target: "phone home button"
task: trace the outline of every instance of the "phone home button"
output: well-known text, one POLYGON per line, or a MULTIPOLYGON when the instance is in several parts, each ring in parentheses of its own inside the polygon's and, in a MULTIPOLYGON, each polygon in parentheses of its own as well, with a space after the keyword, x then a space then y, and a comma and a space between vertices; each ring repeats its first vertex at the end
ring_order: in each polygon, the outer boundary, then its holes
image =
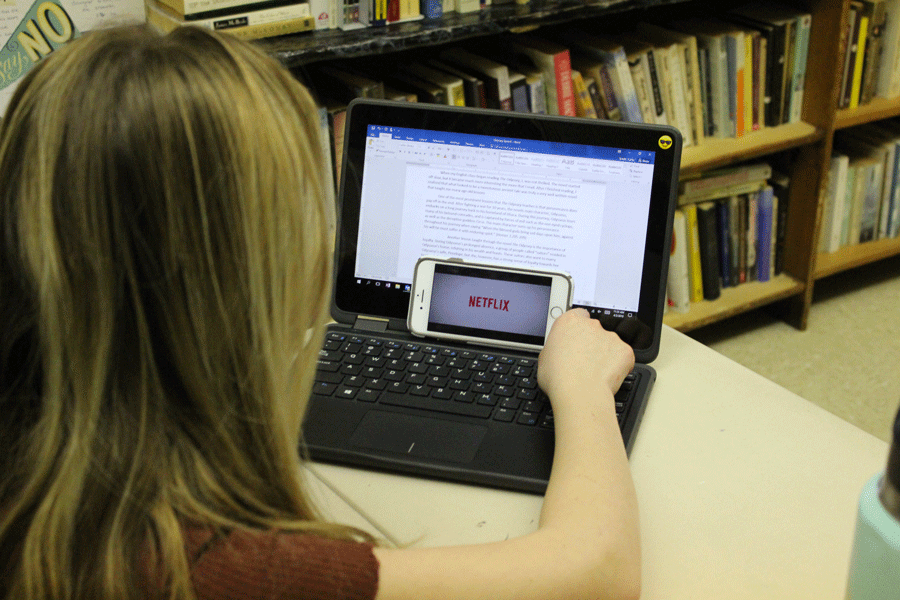
POLYGON ((550 316, 555 319, 562 315, 563 314, 563 310, 560 306, 556 306, 551 308, 550 312, 550 316))

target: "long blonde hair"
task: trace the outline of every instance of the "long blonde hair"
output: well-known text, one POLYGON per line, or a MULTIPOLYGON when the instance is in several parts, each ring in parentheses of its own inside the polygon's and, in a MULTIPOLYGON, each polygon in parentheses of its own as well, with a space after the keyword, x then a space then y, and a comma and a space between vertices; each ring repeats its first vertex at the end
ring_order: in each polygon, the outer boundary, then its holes
POLYGON ((321 523, 303 490, 297 447, 327 310, 330 280, 328 216, 315 107, 307 92, 279 64, 248 43, 195 28, 182 28, 162 37, 140 26, 91 32, 50 55, 28 74, 15 92, 0 130, 0 447, 0 597, 22 599, 60 598, 123 599, 140 597, 142 555, 162 567, 168 596, 193 598, 181 533, 186 522, 219 528, 287 528, 336 537, 354 537, 352 530, 321 523))

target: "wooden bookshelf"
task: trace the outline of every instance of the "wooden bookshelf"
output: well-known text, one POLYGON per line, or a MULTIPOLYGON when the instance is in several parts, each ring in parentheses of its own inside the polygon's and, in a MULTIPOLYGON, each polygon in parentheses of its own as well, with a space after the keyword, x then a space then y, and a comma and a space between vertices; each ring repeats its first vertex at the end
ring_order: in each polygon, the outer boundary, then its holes
POLYGON ((900 238, 878 240, 855 245, 842 248, 832 253, 819 253, 816 259, 815 278, 820 279, 847 270, 900 254, 900 238))
POLYGON ((681 165, 682 173, 707 170, 764 156, 789 149, 799 147, 823 139, 825 132, 805 122, 801 122, 762 129, 737 138, 706 139, 702 145, 683 148, 681 165))
POLYGON ((835 129, 843 129, 884 119, 894 117, 900 115, 900 98, 889 99, 879 98, 874 98, 871 102, 854 109, 846 109, 838 110, 835 116, 835 129))
POLYGON ((788 275, 782 274, 767 282, 752 282, 733 287, 723 288, 719 299, 692 304, 688 313, 669 312, 664 319, 664 323, 682 332, 690 331, 776 301, 801 294, 805 288, 804 283, 788 275))
MULTIPOLYGON (((819 193, 827 176, 834 135, 838 130, 900 116, 900 99, 878 99, 852 110, 837 110, 845 40, 841 36, 850 11, 850 0, 778 0, 813 14, 801 123, 764 128, 735 139, 706 139, 701 146, 684 148, 681 173, 688 175, 753 160, 767 160, 791 178, 784 250, 784 273, 768 283, 754 283, 723 289, 719 300, 695 304, 687 314, 669 313, 665 322, 685 332, 773 302, 783 303, 788 319, 801 330, 805 326, 817 279, 900 253, 900 240, 883 240, 846 248, 831 254, 818 254, 816 248, 823 210, 819 193)), ((501 3, 479 12, 350 31, 333 30, 302 33, 259 42, 263 48, 291 68, 319 62, 383 54, 385 61, 411 50, 425 49, 487 36, 506 35, 588 20, 600 30, 627 31, 636 21, 678 19, 691 9, 697 9, 712 17, 745 0, 724 0, 718 4, 693 0, 533 0, 527 4, 501 3)))

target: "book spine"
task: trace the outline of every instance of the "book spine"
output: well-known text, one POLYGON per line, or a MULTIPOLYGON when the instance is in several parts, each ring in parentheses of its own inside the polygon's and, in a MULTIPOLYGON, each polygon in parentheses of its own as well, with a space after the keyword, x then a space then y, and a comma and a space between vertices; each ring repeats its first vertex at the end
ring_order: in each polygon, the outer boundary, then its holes
POLYGON ((756 280, 757 248, 758 232, 757 227, 758 201, 761 191, 748 193, 747 198, 746 232, 745 235, 746 239, 747 257, 747 280, 752 281, 756 280))
POLYGON ((865 47, 869 20, 867 16, 863 16, 860 20, 859 30, 857 36, 857 40, 856 44, 857 48, 854 58, 854 63, 851 89, 848 107, 852 109, 858 108, 861 89, 865 47))
POLYGON ((864 61, 862 91, 861 89, 860 104, 868 104, 875 95, 876 84, 881 66, 881 60, 883 45, 883 35, 886 22, 885 0, 869 0, 872 15, 869 26, 869 33, 866 45, 866 53, 864 61))
POLYGON ((720 269, 719 265, 716 212, 715 203, 708 202, 697 205, 697 219, 703 289, 703 298, 707 300, 717 299, 721 293, 720 269))
POLYGON ((553 67, 555 72, 556 88, 556 92, 558 104, 558 114, 565 116, 576 116, 576 111, 575 100, 572 83, 572 73, 570 55, 568 49, 555 54, 553 58, 553 67))
POLYGON ((597 118, 604 119, 609 119, 606 109, 605 109, 600 88, 594 78, 589 78, 585 83, 586 90, 595 114, 597 118))
POLYGON ((719 270, 722 287, 728 287, 732 285, 732 272, 731 241, 730 228, 731 222, 728 202, 724 201, 720 201, 715 204, 715 214, 718 231, 717 239, 718 245, 719 270))
POLYGON ((583 77, 581 73, 573 70, 570 76, 576 101, 575 105, 576 111, 576 116, 586 118, 597 118, 593 103, 584 81, 583 77))
POLYGON ((671 103, 676 122, 683 135, 683 146, 692 146, 696 144, 690 104, 691 94, 688 84, 688 78, 685 72, 685 64, 683 52, 681 46, 676 45, 671 48, 668 57, 668 65, 667 72, 669 76, 668 84, 670 88, 671 103))
POLYGON ((798 17, 797 23, 796 42, 792 89, 790 103, 789 123, 801 122, 805 83, 805 78, 808 60, 808 53, 811 23, 811 15, 805 14, 798 17))
POLYGON ((888 221, 889 223, 887 236, 891 238, 896 238, 900 232, 900 141, 896 141, 895 146, 894 159, 892 167, 891 188, 891 195, 888 221))
POLYGON ((607 119, 618 121, 623 121, 623 111, 620 107, 615 90, 614 82, 606 65, 602 64, 598 70, 599 74, 599 78, 598 85, 604 110, 607 119))
POLYGON ((623 120, 630 122, 642 123, 643 119, 628 61, 623 48, 620 47, 604 58, 604 63, 611 77, 619 105, 622 111, 623 120))
POLYGON ((738 43, 736 37, 731 35, 726 35, 724 39, 726 55, 726 85, 727 111, 725 125, 726 129, 724 137, 737 137, 738 81, 740 77, 741 81, 744 73, 738 71, 739 59, 743 52, 743 46, 738 47, 738 43))
POLYGON ((648 76, 648 70, 646 67, 646 53, 639 53, 629 57, 628 63, 642 117, 641 122, 653 124, 655 121, 653 106, 651 96, 651 88, 648 76))
POLYGON ((672 308, 675 312, 684 313, 688 312, 690 304, 690 287, 688 241, 688 237, 686 219, 683 211, 677 209, 674 215, 672 241, 670 256, 669 270, 667 280, 669 296, 672 302, 672 308))
POLYGON ((746 76, 747 71, 746 48, 746 37, 742 34, 734 34, 734 53, 735 73, 734 77, 735 85, 735 137, 742 137, 748 130, 746 126, 746 117, 749 106, 746 102, 748 90, 746 76))
POLYGON ((766 186, 759 195, 757 206, 757 226, 756 279, 761 282, 769 281, 772 269, 772 241, 774 212, 773 197, 773 190, 772 186, 766 186))
POLYGON ((685 216, 685 220, 687 236, 690 284, 690 301, 694 303, 699 302, 703 299, 703 293, 702 272, 698 226, 696 205, 692 204, 681 209, 685 216))
POLYGON ((859 27, 859 20, 857 11, 855 7, 851 6, 848 19, 848 23, 845 28, 845 33, 847 37, 843 68, 841 94, 839 101, 839 108, 845 108, 849 107, 852 88, 853 73, 858 45, 859 27))
POLYGON ((440 19, 443 15, 443 5, 442 0, 421 0, 420 5, 420 13, 427 19, 440 19))
POLYGON ((772 177, 772 166, 768 163, 757 163, 731 169, 721 174, 687 181, 682 184, 682 193, 687 196, 701 193, 713 189, 760 180, 764 180, 772 177))
POLYGON ((831 168, 834 173, 834 195, 830 199, 831 203, 830 210, 830 230, 828 234, 828 242, 824 252, 833 252, 840 248, 844 216, 845 197, 847 192, 847 182, 849 159, 848 155, 834 155, 831 168))
POLYGON ((892 98, 900 96, 900 0, 886 0, 886 21, 883 36, 883 45, 881 62, 876 89, 876 95, 885 98, 892 98))
POLYGON ((214 18, 219 15, 214 13, 233 12, 243 12, 289 4, 296 0, 155 0, 165 5, 179 15, 187 20, 214 18))
POLYGON ((668 116, 664 100, 662 75, 656 51, 653 48, 647 51, 645 60, 646 70, 645 74, 649 83, 651 108, 653 112, 653 122, 657 124, 668 124, 668 116))

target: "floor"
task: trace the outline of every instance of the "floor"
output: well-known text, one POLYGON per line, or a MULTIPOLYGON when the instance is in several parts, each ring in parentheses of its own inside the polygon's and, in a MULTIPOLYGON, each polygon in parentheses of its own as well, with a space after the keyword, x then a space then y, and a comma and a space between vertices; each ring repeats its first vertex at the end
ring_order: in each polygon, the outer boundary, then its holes
POLYGON ((726 356, 886 441, 890 441, 892 426, 900 404, 900 256, 818 281, 806 331, 799 331, 760 309, 688 334, 726 356))

